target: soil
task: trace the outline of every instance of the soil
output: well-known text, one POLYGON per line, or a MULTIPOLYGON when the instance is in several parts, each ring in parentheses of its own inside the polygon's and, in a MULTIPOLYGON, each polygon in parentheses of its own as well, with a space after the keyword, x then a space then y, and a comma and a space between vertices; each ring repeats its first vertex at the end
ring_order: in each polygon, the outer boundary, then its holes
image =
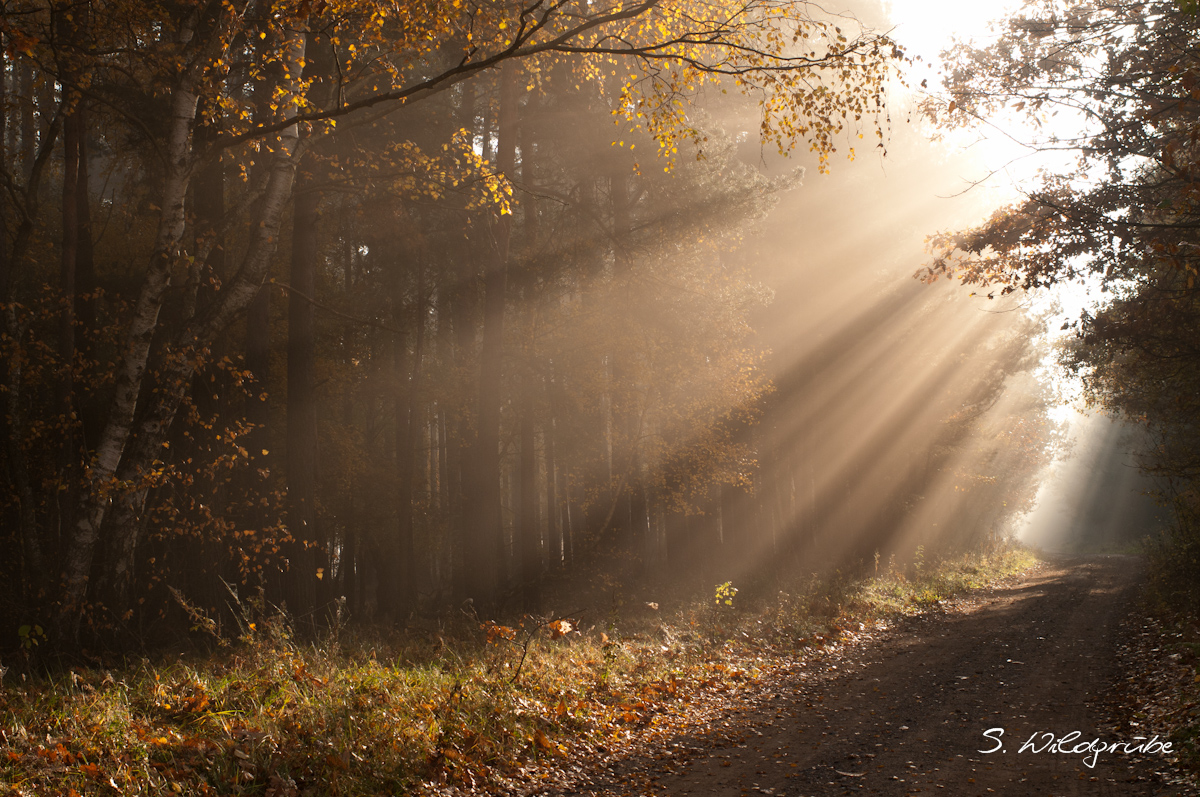
POLYGON ((729 796, 868 795, 1194 795, 1172 767, 1171 756, 1155 750, 1104 752, 1091 768, 1086 754, 1069 750, 1097 739, 1133 747, 1156 734, 1128 705, 1130 649, 1140 625, 1135 607, 1142 566, 1136 557, 1106 556, 1055 560, 1017 578, 863 634, 826 655, 797 664, 777 678, 724 697, 699 729, 670 737, 646 737, 607 761, 575 768, 574 776, 532 791, 575 797, 673 795, 729 796), (1046 746, 1067 737, 1057 751, 1046 746))

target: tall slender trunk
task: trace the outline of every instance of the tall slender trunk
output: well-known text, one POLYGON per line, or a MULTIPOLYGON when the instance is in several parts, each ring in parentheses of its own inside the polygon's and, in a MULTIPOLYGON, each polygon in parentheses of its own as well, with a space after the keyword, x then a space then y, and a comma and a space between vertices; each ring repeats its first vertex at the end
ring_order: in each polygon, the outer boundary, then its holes
MULTIPOLYGON (((469 455, 472 443, 461 405, 448 421, 447 437, 452 441, 448 445, 449 474, 448 489, 449 506, 454 513, 451 536, 451 578, 453 598, 457 602, 473 595, 471 584, 474 562, 469 550, 474 540, 470 527, 475 499, 472 493, 476 482, 474 458, 469 455)), ((457 258, 458 264, 451 301, 451 306, 454 341, 453 371, 457 376, 464 373, 471 359, 475 335, 474 305, 475 281, 470 259, 464 256, 457 258)))
MULTIPOLYGON (((484 313, 480 371, 476 453, 475 484, 471 500, 474 510, 468 520, 468 549, 469 593, 479 608, 488 608, 495 604, 500 588, 499 568, 503 566, 505 552, 501 504, 501 473, 500 440, 501 406, 503 399, 503 342, 511 214, 495 216, 490 226, 491 241, 484 281, 484 313)), ((516 105, 516 74, 513 66, 507 62, 501 67, 499 112, 497 136, 497 168, 504 175, 512 175, 515 161, 516 105)))
MULTIPOLYGON (((410 358, 404 356, 405 341, 397 337, 397 372, 402 378, 403 389, 395 398, 396 442, 396 457, 398 476, 398 515, 395 575, 397 582, 393 591, 395 606, 387 607, 397 613, 408 611, 416 604, 415 560, 413 500, 414 496, 416 435, 419 427, 418 404, 424 354, 424 332, 425 284, 423 264, 418 261, 416 265, 416 286, 412 315, 414 328, 413 347, 410 358)), ((398 286, 394 299, 398 315, 403 302, 402 292, 398 286)))
POLYGON ((27 60, 22 59, 17 61, 15 70, 21 99, 20 106, 20 123, 18 129, 20 144, 17 161, 21 176, 28 180, 33 168, 38 148, 35 120, 37 109, 37 99, 34 87, 34 70, 27 60))
POLYGON ((543 425, 544 455, 546 474, 546 504, 548 545, 553 568, 560 568, 566 561, 566 550, 561 519, 558 493, 555 404, 553 400, 553 374, 546 377, 548 407, 546 419, 543 425))
MULTIPOLYGON (((15 348, 14 355, 0 374, 6 400, 4 416, 0 420, 8 476, 18 491, 18 521, 20 525, 23 557, 24 593, 29 596, 35 593, 44 576, 42 549, 35 509, 36 501, 22 446, 24 431, 21 403, 21 358, 15 348)), ((10 306, 13 262, 8 246, 7 200, 0 199, 0 305, 5 305, 4 324, 11 342, 19 341, 22 337, 18 329, 15 310, 10 306)), ((8 156, 7 141, 8 73, 5 49, 6 37, 0 35, 0 164, 7 164, 8 156)))
MULTIPOLYGON (((9 60, 5 48, 8 38, 0 32, 0 169, 7 169, 9 152, 8 102, 9 98, 8 82, 9 60)), ((11 281, 8 242, 7 198, 0 198, 0 303, 7 303, 9 299, 9 286, 11 281)), ((5 422, 0 417, 0 426, 5 422)))
POLYGON ((82 101, 75 111, 79 133, 77 142, 78 150, 75 204, 77 221, 76 248, 76 264, 75 268, 77 328, 87 331, 95 324, 96 282, 89 177, 89 126, 89 116, 86 105, 82 101))
MULTIPOLYGON (((110 486, 134 429, 134 420, 152 342, 173 269, 178 262, 186 224, 185 201, 192 168, 191 128, 197 110, 200 69, 205 59, 197 58, 179 78, 172 95, 170 121, 164 145, 167 167, 163 187, 158 230, 142 287, 133 309, 122 356, 118 362, 107 422, 99 437, 91 463, 89 485, 82 493, 75 526, 67 543, 62 565, 64 580, 56 626, 61 639, 76 639, 87 593, 94 552, 108 504, 110 486)), ((291 192, 298 135, 296 124, 282 130, 275 143, 272 168, 239 272, 213 305, 187 323, 174 344, 181 349, 205 348, 246 307, 261 284, 277 241, 284 203, 291 192)), ((138 436, 161 445, 196 369, 191 357, 175 357, 164 366, 152 409, 138 426, 138 436)), ((292 77, 284 89, 296 92, 304 53, 304 34, 292 33, 283 57, 290 64, 292 77)), ((114 535, 137 535, 137 524, 114 529, 114 535)), ((140 472, 152 466, 153 459, 133 464, 140 472)), ((133 549, 117 539, 115 549, 133 549)), ((213 43, 224 40, 214 33, 213 43)))
MULTIPOLYGON (((62 125, 62 113, 55 113, 40 141, 36 146, 33 119, 33 101, 28 101, 22 119, 22 162, 28 161, 27 176, 23 198, 25 210, 16 231, 11 249, 7 249, 7 238, 0 238, 0 249, 5 249, 4 264, 0 271, 0 303, 4 303, 3 320, 5 331, 11 341, 21 341, 26 331, 18 316, 16 305, 11 302, 15 276, 25 259, 39 215, 41 181, 51 157, 52 151, 62 125)), ((4 449, 8 466, 17 490, 19 501, 19 519, 26 563, 29 567, 31 587, 47 577, 43 565, 48 545, 54 553, 52 541, 43 537, 37 521, 36 502, 24 449, 25 429, 25 413, 23 397, 23 360, 19 348, 13 348, 5 373, 6 423, 4 449)), ((32 96, 32 70, 25 69, 26 85, 32 96)))
POLYGON ((569 568, 574 564, 575 544, 577 525, 578 512, 574 509, 571 491, 571 468, 565 465, 562 469, 563 477, 563 497, 562 501, 563 511, 563 521, 562 526, 563 532, 564 566, 569 568))
POLYGON ((519 487, 517 560, 519 565, 519 583, 525 610, 532 613, 540 610, 540 584, 542 563, 539 512, 537 496, 536 439, 532 376, 527 373, 522 380, 519 413, 519 433, 520 449, 518 475, 519 487))
POLYGON ((63 135, 64 157, 64 168, 62 188, 60 267, 60 289, 62 303, 59 320, 59 355, 65 368, 60 382, 60 406, 69 415, 73 386, 73 365, 75 354, 75 310, 76 272, 79 230, 78 225, 77 183, 79 162, 80 116, 76 111, 66 117, 63 135))
POLYGON ((77 198, 82 117, 77 106, 65 119, 63 134, 64 164, 61 200, 60 290, 59 349, 62 370, 57 386, 59 412, 63 421, 64 433, 60 439, 58 457, 59 472, 63 488, 55 493, 59 528, 64 530, 71 525, 77 491, 75 480, 77 469, 77 443, 73 418, 75 406, 74 366, 76 351, 76 283, 79 231, 77 198))
POLYGON ((288 551, 289 567, 285 580, 285 593, 290 611, 297 616, 308 617, 315 607, 318 580, 316 547, 321 543, 316 514, 317 461, 317 405, 315 391, 315 341, 313 296, 315 292, 318 238, 317 229, 320 199, 318 192, 301 188, 297 190, 294 203, 290 283, 294 291, 289 295, 288 314, 287 369, 287 461, 289 526, 293 540, 288 551))
MULTIPOLYGON (((638 535, 642 530, 634 519, 637 512, 637 495, 641 488, 640 460, 636 438, 636 395, 627 364, 618 349, 610 348, 607 354, 610 399, 610 446, 618 471, 612 474, 615 510, 612 533, 618 544, 633 552, 640 550, 638 535)), ((615 168, 609 179, 612 234, 614 245, 614 281, 618 290, 628 290, 627 278, 632 265, 626 249, 631 227, 628 175, 615 168)))
MULTIPOLYGON (((459 602, 473 595, 472 580, 475 561, 469 551, 474 540, 471 527, 476 505, 472 487, 477 483, 474 458, 470 455, 475 443, 464 403, 453 408, 448 423, 448 438, 453 441, 448 445, 449 473, 448 490, 449 504, 452 513, 450 543, 451 572, 450 577, 453 601, 459 602)), ((448 315, 450 320, 453 370, 458 394, 468 395, 465 378, 474 350, 476 322, 476 267, 463 241, 459 241, 451 277, 452 281, 447 293, 448 315)), ((460 94, 459 125, 472 130, 475 126, 475 90, 472 84, 462 85, 460 94)))
MULTIPOLYGON (((13 348, 5 374, 5 421, 7 425, 4 443, 7 464, 17 490, 19 501, 19 519, 30 587, 34 589, 45 576, 43 562, 47 547, 37 521, 35 496, 24 450, 25 422, 23 391, 23 360, 19 348, 13 348)), ((4 252, 4 267, 0 271, 0 302, 5 303, 3 321, 5 330, 11 342, 22 340, 26 331, 18 316, 16 305, 11 302, 15 274, 24 261, 39 213, 41 179, 49 162, 62 122, 61 114, 56 113, 47 133, 36 148, 34 142, 31 101, 22 118, 22 147, 28 144, 29 163, 23 200, 25 211, 17 228, 12 247, 4 252)), ((26 71, 27 86, 32 84, 31 72, 26 71)), ((7 239, 0 239, 0 248, 7 247, 7 239)))
MULTIPOLYGON (((519 385, 519 419, 518 508, 517 522, 519 579, 525 610, 533 614, 540 610, 540 583, 543 565, 540 509, 538 501, 537 430, 535 397, 540 380, 535 373, 535 338, 537 319, 536 275, 533 270, 534 254, 538 241, 537 207, 530 198, 522 207, 523 215, 525 264, 519 275, 522 302, 526 315, 526 327, 523 331, 524 364, 519 385)), ((519 124, 521 153, 520 174, 526 194, 531 197, 536 194, 533 117, 528 104, 519 124)))

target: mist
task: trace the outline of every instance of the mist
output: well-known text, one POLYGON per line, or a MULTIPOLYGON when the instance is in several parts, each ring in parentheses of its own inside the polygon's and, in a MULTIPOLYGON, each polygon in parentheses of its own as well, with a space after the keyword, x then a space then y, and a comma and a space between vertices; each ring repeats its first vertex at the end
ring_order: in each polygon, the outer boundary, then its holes
POLYGON ((1050 392, 1034 375, 1042 332, 1019 296, 992 301, 951 284, 918 282, 928 234, 971 226, 1013 195, 1010 185, 976 182, 990 167, 981 147, 964 149, 920 120, 916 70, 903 83, 899 48, 876 32, 896 23, 873 3, 844 16, 793 8, 811 49, 802 75, 773 40, 738 72, 718 49, 666 67, 640 49, 584 56, 565 39, 501 48, 509 22, 497 16, 485 45, 447 33, 440 50, 409 57, 440 34, 365 33, 354 47, 317 29, 280 31, 257 19, 221 45, 241 50, 237 69, 218 57, 179 101, 204 100, 191 116, 148 95, 132 104, 128 74, 160 68, 159 60, 121 70, 88 54, 119 45, 117 28, 82 28, 78 59, 97 75, 78 102, 30 55, 11 68, 3 158, 29 191, 5 257, 1 299, 10 299, 8 467, 3 477, 10 619, 36 606, 71 645, 104 628, 125 641, 169 638, 188 623, 181 599, 228 617, 228 588, 255 589, 316 625, 335 605, 370 623, 470 606, 487 616, 599 601, 614 588, 644 597, 732 582, 764 589, 790 578, 952 555, 1009 540, 1036 500, 1058 433, 1050 392), (71 120, 60 149, 58 104, 71 120))
POLYGON ((1161 487, 1141 469, 1141 459, 1147 447, 1144 430, 1101 414, 1075 410, 1067 418, 1063 452, 1045 471, 1033 508, 1019 522, 1017 537, 1024 542, 1050 552, 1075 554, 1137 551, 1140 544, 1166 530, 1170 522, 1170 512, 1154 498, 1161 487))

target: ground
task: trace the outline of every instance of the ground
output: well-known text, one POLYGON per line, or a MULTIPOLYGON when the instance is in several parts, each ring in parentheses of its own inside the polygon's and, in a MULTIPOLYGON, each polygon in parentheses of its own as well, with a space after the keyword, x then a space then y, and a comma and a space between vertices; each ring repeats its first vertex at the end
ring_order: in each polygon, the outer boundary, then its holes
MULTIPOLYGON (((1138 639, 1148 645, 1136 599, 1143 566, 1137 557, 1100 556, 1053 560, 1020 576, 891 624, 864 629, 826 654, 795 663, 758 682, 721 692, 699 710, 693 729, 665 735, 648 731, 614 743, 603 761, 576 761, 523 790, 527 794, 586 796, 704 795, 710 797, 753 795, 990 795, 1193 795, 1168 755, 1154 749, 1137 753, 1128 749, 1156 736, 1146 711, 1130 711, 1128 704, 1139 677, 1138 639), (1070 748, 1096 739, 1126 745, 1095 760, 1070 748), (1064 739, 1068 751, 1045 749, 1051 741, 1064 739)), ((1154 647, 1150 656, 1183 672, 1175 657, 1154 647)))

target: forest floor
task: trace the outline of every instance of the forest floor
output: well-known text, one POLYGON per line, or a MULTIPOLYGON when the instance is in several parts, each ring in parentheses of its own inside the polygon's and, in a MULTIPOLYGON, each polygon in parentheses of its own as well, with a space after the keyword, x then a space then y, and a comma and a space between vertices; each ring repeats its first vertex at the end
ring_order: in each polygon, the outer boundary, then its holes
POLYGON ((1143 560, 1129 555, 1036 560, 1025 550, 1010 548, 896 569, 893 563, 869 578, 835 577, 758 585, 757 596, 722 583, 705 599, 671 608, 634 600, 589 614, 519 618, 507 626, 462 615, 395 630, 333 626, 320 640, 295 638, 287 617, 241 601, 240 635, 203 647, 94 667, 27 668, 0 681, 0 796, 99 795, 286 797, 417 795, 424 797, 683 797, 740 797, 851 794, 1194 795, 1195 743, 1200 729, 1200 633, 1150 618, 1140 606, 1143 560), (1156 736, 1185 753, 1137 748, 1156 736), (1083 749, 1098 738, 1108 745, 1098 756, 1083 749))
POLYGON ((692 728, 670 733, 648 733, 629 741, 601 764, 540 773, 544 784, 523 789, 524 794, 571 795, 701 795, 713 797, 856 794, 1196 795, 1173 754, 1135 749, 1149 739, 1167 741, 1172 715, 1196 706, 1179 704, 1186 687, 1200 676, 1163 642, 1165 632, 1139 613, 1136 601, 1143 563, 1135 556, 1096 556, 1047 560, 1020 575, 860 633, 808 660, 741 688, 720 693, 694 717, 692 728), (1091 757, 1081 748, 1097 738, 1109 745, 1105 752, 1091 757))

